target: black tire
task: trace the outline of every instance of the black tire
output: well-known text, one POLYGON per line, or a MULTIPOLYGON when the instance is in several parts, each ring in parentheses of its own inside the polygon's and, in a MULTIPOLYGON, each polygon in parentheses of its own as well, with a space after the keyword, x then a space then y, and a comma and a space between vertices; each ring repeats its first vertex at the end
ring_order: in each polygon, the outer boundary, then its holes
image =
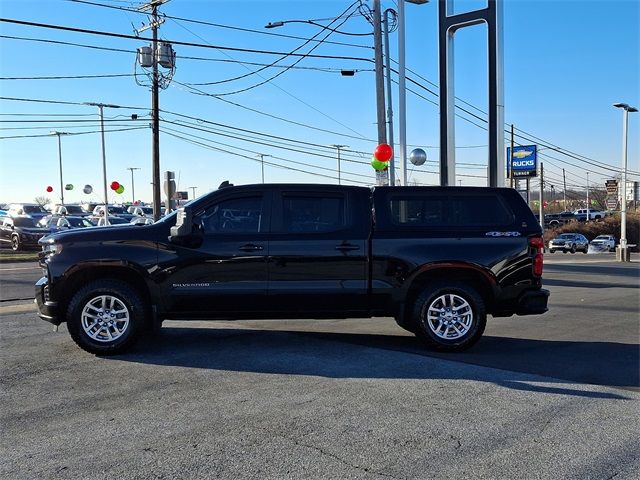
POLYGON ((585 246, 584 250, 583 251, 584 254, 587 254, 588 252, 588 246, 585 246))
MULTIPOLYGON (((75 294, 68 305, 66 318, 68 330, 75 343, 87 352, 102 355, 109 355, 122 353, 132 346, 139 337, 145 326, 145 306, 140 294, 128 284, 118 280, 104 279, 89 283, 75 294), (90 337, 82 325, 83 310, 87 305, 104 295, 117 299, 128 311, 129 317, 125 329, 114 341, 101 341, 90 337)), ((111 337, 111 331, 108 327, 103 331, 108 331, 111 337)))
POLYGON ((420 339, 430 348, 435 350, 452 352, 466 350, 476 343, 482 335, 486 326, 486 313, 484 301, 475 289, 464 283, 458 282, 448 282, 430 285, 419 295, 414 304, 412 316, 416 331, 416 336, 420 339), (468 331, 458 338, 446 339, 439 336, 435 333, 425 317, 427 309, 438 301, 441 296, 453 294, 467 302, 472 316, 468 331))
POLYGON ((573 254, 575 254, 577 250, 577 248, 575 244, 573 244, 570 251, 573 254))
POLYGON ((550 249, 549 252, 550 253, 552 254, 556 252, 555 251, 554 249, 550 249))
POLYGON ((13 251, 18 251, 22 250, 22 245, 20 241, 20 239, 18 235, 13 235, 11 238, 11 247, 13 251))

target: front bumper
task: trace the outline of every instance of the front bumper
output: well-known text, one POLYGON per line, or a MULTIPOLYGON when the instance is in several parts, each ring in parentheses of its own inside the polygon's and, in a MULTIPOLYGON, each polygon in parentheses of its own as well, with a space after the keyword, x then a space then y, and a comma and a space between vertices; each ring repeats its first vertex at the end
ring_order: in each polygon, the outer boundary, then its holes
POLYGON ((35 285, 35 297, 34 302, 36 303, 38 310, 38 316, 42 319, 54 325, 59 325, 63 321, 59 318, 57 302, 49 300, 49 286, 47 277, 42 277, 35 285))

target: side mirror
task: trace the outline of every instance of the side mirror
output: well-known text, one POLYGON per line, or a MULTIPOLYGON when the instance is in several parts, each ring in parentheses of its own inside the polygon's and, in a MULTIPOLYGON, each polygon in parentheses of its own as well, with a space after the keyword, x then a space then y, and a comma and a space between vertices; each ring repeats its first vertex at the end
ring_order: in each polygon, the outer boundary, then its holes
POLYGON ((202 236, 199 228, 194 224, 193 217, 193 211, 189 208, 181 208, 177 210, 176 225, 171 227, 170 232, 169 241, 175 244, 187 246, 196 247, 200 245, 202 240, 202 236))

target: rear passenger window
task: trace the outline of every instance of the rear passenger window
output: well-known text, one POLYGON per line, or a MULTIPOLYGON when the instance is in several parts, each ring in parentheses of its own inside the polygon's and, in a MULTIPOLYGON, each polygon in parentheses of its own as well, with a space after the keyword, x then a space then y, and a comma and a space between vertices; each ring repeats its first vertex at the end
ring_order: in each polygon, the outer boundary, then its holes
POLYGON ((434 196, 418 195, 410 197, 392 197, 390 201, 392 223, 401 226, 432 227, 469 227, 480 226, 485 227, 510 225, 513 221, 513 214, 503 203, 498 196, 490 195, 444 195, 434 196))
POLYGON ((202 225, 205 233, 209 234, 222 233, 258 233, 260 229, 262 217, 262 197, 245 197, 226 200, 213 205, 205 210, 201 216, 202 225))
POLYGON ((347 227, 345 212, 345 201, 343 196, 303 196, 287 195, 283 197, 283 230, 287 232, 328 232, 341 230, 347 227))

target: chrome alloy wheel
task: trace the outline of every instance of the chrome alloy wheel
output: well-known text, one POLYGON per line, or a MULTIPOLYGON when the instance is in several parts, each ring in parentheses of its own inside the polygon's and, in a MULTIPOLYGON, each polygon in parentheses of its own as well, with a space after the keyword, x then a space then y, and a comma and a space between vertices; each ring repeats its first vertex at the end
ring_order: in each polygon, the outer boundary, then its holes
POLYGON ((91 339, 101 342, 111 342, 116 340, 124 334, 129 326, 130 314, 128 309, 124 303, 116 297, 109 295, 103 295, 94 298, 87 302, 84 307, 81 314, 81 324, 84 331, 91 339))
POLYGON ((467 334, 473 323, 473 312, 468 302, 463 298, 455 294, 445 294, 436 298, 427 308, 427 315, 425 321, 432 332, 437 336, 443 339, 450 340, 455 340, 460 338, 467 334))

